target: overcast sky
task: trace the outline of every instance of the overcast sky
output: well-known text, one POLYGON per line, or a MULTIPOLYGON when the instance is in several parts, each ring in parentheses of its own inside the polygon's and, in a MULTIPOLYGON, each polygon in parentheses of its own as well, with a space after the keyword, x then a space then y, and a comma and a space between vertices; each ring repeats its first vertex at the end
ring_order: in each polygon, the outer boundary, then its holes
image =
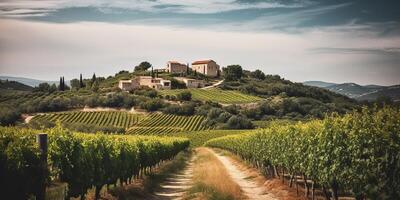
POLYGON ((268 74, 278 74, 287 79, 295 81, 319 80, 339 83, 350 82, 387 85, 400 84, 400 0, 357 0, 351 1, 337 0, 333 1, 311 0, 117 0, 113 1, 99 0, 0 0, 0 75, 20 76, 46 80, 57 80, 60 75, 67 79, 78 78, 80 73, 89 78, 94 72, 99 76, 112 75, 121 70, 130 70, 141 61, 148 61, 158 68, 164 67, 167 60, 175 60, 185 63, 200 59, 213 59, 222 66, 237 64, 248 70, 260 69, 268 74))

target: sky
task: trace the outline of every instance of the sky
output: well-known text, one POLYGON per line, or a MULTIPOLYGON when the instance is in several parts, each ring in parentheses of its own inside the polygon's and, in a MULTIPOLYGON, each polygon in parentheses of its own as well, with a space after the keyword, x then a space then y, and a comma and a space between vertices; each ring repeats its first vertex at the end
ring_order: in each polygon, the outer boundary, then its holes
POLYGON ((369 84, 392 85, 400 83, 400 0, 330 0, 158 0, 85 0, 0 0, 0 75, 20 76, 45 80, 57 80, 62 75, 67 79, 78 78, 81 72, 87 78, 94 74, 107 77, 121 70, 133 70, 134 66, 143 61, 148 61, 156 68, 163 68, 168 60, 176 60, 186 64, 197 60, 212 59, 222 66, 237 64, 248 70, 260 69, 267 74, 277 74, 287 79, 297 82, 316 80, 339 83, 353 82, 365 85, 369 84))

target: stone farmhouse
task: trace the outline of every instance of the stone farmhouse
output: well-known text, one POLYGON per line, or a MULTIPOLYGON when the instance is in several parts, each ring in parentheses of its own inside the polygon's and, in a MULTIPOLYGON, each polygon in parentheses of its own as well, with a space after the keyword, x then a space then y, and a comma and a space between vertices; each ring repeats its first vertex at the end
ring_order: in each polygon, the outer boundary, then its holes
POLYGON ((168 61, 167 64, 166 69, 165 71, 169 73, 186 73, 188 69, 188 65, 183 64, 176 61, 168 61))
POLYGON ((192 70, 198 72, 196 73, 201 73, 207 76, 214 77, 218 76, 218 75, 220 68, 220 67, 215 61, 211 60, 200 60, 192 63, 192 70))
POLYGON ((177 78, 177 80, 185 83, 187 88, 200 88, 205 87, 205 81, 203 80, 199 80, 183 77, 175 77, 176 80, 177 78))
POLYGON ((120 80, 118 86, 121 90, 126 91, 130 91, 137 88, 141 86, 147 86, 147 87, 159 90, 160 89, 171 89, 171 82, 170 80, 166 80, 162 78, 154 78, 150 76, 139 76, 134 79, 130 80, 120 80))

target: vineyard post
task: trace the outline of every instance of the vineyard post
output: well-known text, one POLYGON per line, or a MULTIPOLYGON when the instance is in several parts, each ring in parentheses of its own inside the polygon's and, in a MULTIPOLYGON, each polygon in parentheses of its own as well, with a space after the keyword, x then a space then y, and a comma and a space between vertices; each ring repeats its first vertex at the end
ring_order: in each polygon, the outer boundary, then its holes
POLYGON ((40 188, 37 194, 37 200, 45 200, 46 188, 46 183, 47 165, 47 156, 48 142, 48 138, 46 133, 41 133, 36 136, 36 140, 40 149, 41 153, 40 157, 41 161, 42 172, 42 176, 40 184, 40 188))

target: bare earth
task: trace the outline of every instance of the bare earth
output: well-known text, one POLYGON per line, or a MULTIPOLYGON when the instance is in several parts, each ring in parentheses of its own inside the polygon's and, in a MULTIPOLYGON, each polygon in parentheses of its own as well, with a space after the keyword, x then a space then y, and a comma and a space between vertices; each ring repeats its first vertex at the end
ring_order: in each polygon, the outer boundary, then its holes
POLYGON ((181 200, 185 193, 192 185, 193 167, 193 163, 194 157, 192 157, 192 158, 186 167, 181 173, 173 174, 162 184, 161 183, 161 188, 160 190, 155 192, 155 198, 153 199, 168 200, 181 200))
POLYGON ((241 188, 249 199, 260 200, 275 200, 279 199, 277 198, 273 195, 266 192, 264 187, 262 186, 264 185, 259 185, 256 181, 249 179, 248 180, 248 175, 243 172, 236 166, 225 156, 220 155, 216 153, 212 150, 209 151, 212 151, 219 160, 223 163, 229 174, 233 179, 241 188))

